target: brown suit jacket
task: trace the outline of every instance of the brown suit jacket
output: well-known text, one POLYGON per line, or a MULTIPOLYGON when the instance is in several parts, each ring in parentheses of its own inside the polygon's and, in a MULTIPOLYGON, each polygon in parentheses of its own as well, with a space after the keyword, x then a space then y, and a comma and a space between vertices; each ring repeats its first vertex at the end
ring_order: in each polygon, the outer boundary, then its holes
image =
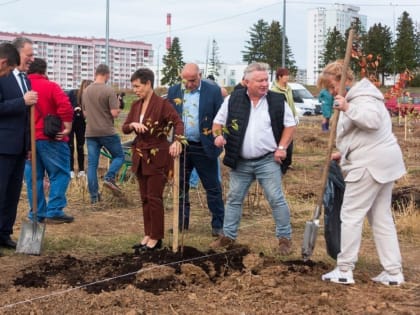
MULTIPOLYGON (((184 125, 180 117, 169 101, 160 97, 153 93, 143 119, 142 123, 147 126, 149 130, 147 132, 140 134, 137 133, 132 146, 132 159, 133 163, 132 168, 133 172, 139 176, 144 175, 166 174, 173 167, 173 160, 169 154, 169 150, 170 142, 168 142, 168 135, 172 126, 174 130, 174 135, 184 135, 184 125)), ((141 110, 143 105, 143 100, 138 100, 133 102, 129 113, 122 127, 122 131, 126 134, 133 132, 129 125, 132 122, 139 122, 141 110)))

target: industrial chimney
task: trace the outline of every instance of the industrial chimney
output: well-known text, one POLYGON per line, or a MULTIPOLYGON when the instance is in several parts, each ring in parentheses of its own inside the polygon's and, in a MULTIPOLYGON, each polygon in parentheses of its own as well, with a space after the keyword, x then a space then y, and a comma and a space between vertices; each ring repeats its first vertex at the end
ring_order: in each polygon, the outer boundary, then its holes
POLYGON ((171 47, 171 14, 169 13, 167 13, 166 20, 167 29, 168 31, 166 39, 166 48, 168 51, 171 47))

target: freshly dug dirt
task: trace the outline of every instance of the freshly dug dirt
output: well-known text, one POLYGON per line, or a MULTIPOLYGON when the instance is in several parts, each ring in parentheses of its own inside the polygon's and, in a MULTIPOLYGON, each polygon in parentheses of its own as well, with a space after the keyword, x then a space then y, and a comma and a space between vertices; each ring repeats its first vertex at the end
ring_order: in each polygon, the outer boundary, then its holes
MULTIPOLYGON (((397 183, 392 197, 403 259, 404 274, 407 282, 400 287, 388 287, 373 283, 370 278, 381 272, 372 236, 366 224, 358 265, 353 273, 357 284, 350 286, 321 282, 321 275, 334 267, 335 262, 326 253, 322 225, 312 260, 305 262, 301 259, 300 249, 305 221, 310 218, 318 195, 320 177, 328 135, 320 131, 320 117, 303 118, 296 135, 293 165, 284 178, 284 190, 291 208, 293 231, 293 254, 288 257, 278 256, 270 208, 258 184, 252 186, 244 203, 244 211, 237 243, 226 250, 214 252, 207 246, 212 240, 205 194, 202 188, 191 191, 192 215, 190 229, 180 242, 185 245, 175 254, 170 248, 172 234, 166 233, 163 250, 135 254, 130 246, 142 238, 141 208, 136 181, 124 183, 124 199, 116 199, 104 193, 104 203, 95 207, 90 207, 85 184, 82 180, 73 181, 69 190, 69 205, 66 211, 76 217, 75 223, 47 227, 44 251, 40 257, 21 255, 1 248, 0 267, 0 314, 170 314, 364 314, 420 314, 420 231, 418 227, 420 174, 420 139, 412 136, 407 140, 403 140, 403 127, 393 126, 404 153, 408 175, 397 183)), ((26 216, 28 208, 25 191, 23 190, 14 238, 19 235, 20 221, 26 216)), ((170 201, 164 200, 167 207, 165 230, 169 230, 172 216, 170 201)), ((224 194, 228 189, 229 170, 223 167, 224 194)))

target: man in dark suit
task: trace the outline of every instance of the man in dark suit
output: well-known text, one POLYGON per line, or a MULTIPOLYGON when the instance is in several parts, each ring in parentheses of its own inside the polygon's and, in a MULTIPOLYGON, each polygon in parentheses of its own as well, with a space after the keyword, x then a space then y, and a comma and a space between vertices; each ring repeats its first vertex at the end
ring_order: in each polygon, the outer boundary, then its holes
POLYGON ((6 76, 10 74, 11 71, 20 63, 20 59, 19 54, 17 50, 13 44, 9 43, 1 43, 0 46, 0 77, 6 76))
POLYGON ((13 232, 13 226, 15 222, 17 210, 17 206, 21 190, 25 161, 29 148, 30 143, 29 130, 29 107, 37 102, 37 93, 30 90, 29 80, 22 74, 27 71, 34 58, 33 53, 32 40, 23 37, 14 39, 13 44, 19 52, 20 60, 20 64, 7 76, 0 78, 0 187, 0 246, 8 248, 16 248, 16 243, 9 237, 13 232))
POLYGON ((168 93, 168 98, 182 118, 185 126, 185 135, 189 143, 180 158, 180 198, 179 202, 180 206, 180 229, 189 229, 189 223, 190 208, 189 197, 189 180, 193 168, 195 168, 206 191, 208 207, 212 214, 212 235, 217 236, 222 232, 224 215, 224 206, 222 198, 222 191, 221 184, 218 177, 218 160, 221 150, 214 145, 214 141, 211 131, 213 120, 219 109, 223 101, 220 87, 201 80, 200 70, 196 64, 188 63, 184 67, 181 73, 182 83, 169 88, 168 93))

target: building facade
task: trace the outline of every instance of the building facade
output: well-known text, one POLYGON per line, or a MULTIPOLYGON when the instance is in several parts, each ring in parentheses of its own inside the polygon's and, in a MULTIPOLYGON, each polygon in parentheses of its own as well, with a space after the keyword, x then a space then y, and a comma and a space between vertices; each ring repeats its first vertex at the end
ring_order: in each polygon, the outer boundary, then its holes
MULTIPOLYGON (((218 72, 219 74, 216 78, 216 83, 221 86, 225 87, 226 86, 233 86, 237 84, 241 81, 244 74, 244 71, 248 64, 244 63, 234 64, 229 64, 221 63, 218 72)), ((162 66, 157 67, 157 65, 153 65, 149 67, 155 74, 155 82, 154 87, 158 87, 161 86, 159 81, 163 78, 162 66), (159 70, 159 76, 157 74, 159 70)), ((196 62, 200 70, 203 79, 207 77, 210 73, 208 71, 208 65, 200 62, 196 62)))
POLYGON ((307 68, 307 72, 306 83, 309 85, 315 85, 319 76, 321 70, 320 66, 320 59, 323 53, 325 46, 325 42, 327 37, 328 31, 336 27, 339 32, 344 36, 346 31, 351 25, 351 24, 356 18, 360 20, 361 27, 366 30, 367 22, 367 16, 359 14, 360 8, 356 6, 337 3, 327 8, 321 7, 309 10, 307 17, 307 58, 306 62, 307 68))
MULTIPOLYGON (((97 65, 105 62, 106 58, 106 47, 105 39, 55 36, 40 34, 12 33, 0 32, 0 42, 12 41, 16 37, 23 36, 31 39, 34 43, 34 50, 35 56, 46 60, 48 66, 47 73, 49 79, 58 83, 64 89, 78 88, 82 80, 87 79, 94 80, 94 72, 97 65)), ((150 66, 153 62, 153 52, 152 45, 139 41, 126 41, 109 39, 109 65, 111 72, 110 84, 117 89, 122 89, 131 88, 130 78, 133 72, 143 66, 150 66)))

